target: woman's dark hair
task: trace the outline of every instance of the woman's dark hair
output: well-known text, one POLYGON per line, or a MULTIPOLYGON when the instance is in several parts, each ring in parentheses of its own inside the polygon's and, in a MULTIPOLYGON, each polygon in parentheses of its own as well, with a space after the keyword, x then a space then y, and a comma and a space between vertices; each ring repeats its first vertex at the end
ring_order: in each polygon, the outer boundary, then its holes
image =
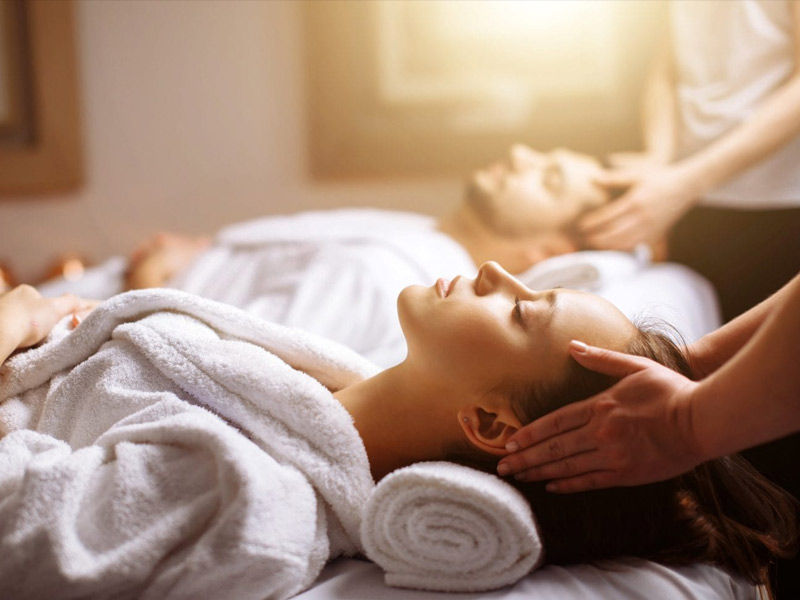
MULTIPOLYGON (((624 557, 638 557, 672 565, 684 565, 699 562, 716 564, 755 583, 768 583, 768 565, 777 557, 791 556, 795 551, 797 542, 797 503, 792 496, 767 480, 740 456, 728 456, 708 462, 679 477, 648 485, 612 488, 569 494, 556 494, 544 491, 544 483, 507 480, 524 494, 531 504, 538 523, 547 563, 566 564, 624 557)), ((587 370, 571 359, 568 376, 554 385, 537 385, 511 391, 511 405, 521 422, 525 424, 564 405, 590 397, 613 385, 616 379, 587 370)), ((681 349, 666 334, 641 328, 636 337, 626 349, 627 353, 647 357, 689 377, 692 372, 681 349)), ((495 473, 497 458, 475 450, 470 452, 452 452, 449 460, 495 473)))

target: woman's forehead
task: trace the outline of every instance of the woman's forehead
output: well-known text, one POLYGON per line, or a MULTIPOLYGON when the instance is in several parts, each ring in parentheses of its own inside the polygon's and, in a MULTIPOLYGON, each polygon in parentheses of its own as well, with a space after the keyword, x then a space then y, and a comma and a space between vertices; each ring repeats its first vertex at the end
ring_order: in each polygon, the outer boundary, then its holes
POLYGON ((565 334, 585 342, 612 348, 622 348, 628 344, 636 331, 634 324, 614 304, 603 298, 586 292, 566 289, 554 290, 557 300, 556 304, 557 308, 553 323, 557 327, 561 328, 565 334))

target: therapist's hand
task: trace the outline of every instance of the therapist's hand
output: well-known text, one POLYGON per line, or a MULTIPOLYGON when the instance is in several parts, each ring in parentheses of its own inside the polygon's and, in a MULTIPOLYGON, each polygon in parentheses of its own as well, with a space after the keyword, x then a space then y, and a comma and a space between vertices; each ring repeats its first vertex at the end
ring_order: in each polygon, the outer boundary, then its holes
POLYGON ((623 190, 622 195, 614 201, 590 212, 578 221, 578 231, 587 246, 600 249, 630 250, 640 243, 654 243, 663 238, 680 218, 696 201, 700 192, 699 188, 680 166, 651 163, 644 165, 632 166, 605 171, 594 178, 597 184, 609 190, 623 190))
POLYGON ((691 398, 697 384, 674 371, 651 360, 572 342, 569 351, 579 363, 590 369, 623 379, 609 389, 586 400, 565 406, 523 427, 511 437, 506 448, 512 452, 498 464, 499 474, 516 474, 516 478, 523 481, 552 480, 546 488, 550 491, 565 493, 608 487, 638 485, 668 479, 687 471, 704 461, 693 433, 691 423, 691 398))

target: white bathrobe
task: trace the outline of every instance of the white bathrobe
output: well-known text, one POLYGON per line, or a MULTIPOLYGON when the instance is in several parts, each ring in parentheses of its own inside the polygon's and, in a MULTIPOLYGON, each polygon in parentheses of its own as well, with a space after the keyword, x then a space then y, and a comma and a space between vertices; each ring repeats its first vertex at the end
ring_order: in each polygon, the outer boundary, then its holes
POLYGON ((440 277, 451 278, 460 274, 472 277, 477 270, 468 253, 450 237, 438 231, 434 217, 410 213, 365 209, 342 209, 263 218, 227 227, 219 232, 212 247, 203 253, 186 269, 170 282, 169 286, 242 308, 267 320, 306 330, 344 344, 379 365, 386 367, 399 363, 406 356, 406 346, 397 318, 396 302, 401 289, 413 284, 431 285, 440 277))
POLYGON ((175 291, 154 290, 125 293, 104 303, 73 332, 59 331, 49 343, 13 357, 3 368, 0 393, 0 481, 0 598, 286 598, 311 585, 329 558, 360 553, 359 530, 362 509, 374 487, 365 450, 350 417, 330 392, 373 373, 376 368, 351 351, 322 339, 263 321, 234 308, 175 291))

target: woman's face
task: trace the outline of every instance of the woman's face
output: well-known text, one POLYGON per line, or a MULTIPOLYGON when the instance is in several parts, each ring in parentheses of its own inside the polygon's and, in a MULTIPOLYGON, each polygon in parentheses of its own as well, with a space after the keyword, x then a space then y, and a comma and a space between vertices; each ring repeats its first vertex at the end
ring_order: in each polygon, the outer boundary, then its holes
POLYGON ((598 206, 607 200, 607 193, 594 184, 593 179, 601 170, 597 162, 590 157, 565 150, 555 150, 546 154, 538 152, 526 146, 518 144, 511 147, 507 158, 473 173, 468 183, 466 201, 482 217, 484 221, 499 233, 513 236, 560 229, 572 223, 585 210, 598 206))
POLYGON ((402 291, 398 300, 398 312, 408 346, 408 360, 416 363, 440 381, 472 390, 489 391, 500 385, 557 381, 565 375, 569 360, 568 345, 570 340, 578 339, 590 344, 622 351, 635 334, 635 327, 620 311, 607 301, 591 294, 564 289, 538 291, 529 289, 494 262, 482 264, 475 280, 459 277, 449 282, 441 279, 431 287, 411 286, 402 291))

